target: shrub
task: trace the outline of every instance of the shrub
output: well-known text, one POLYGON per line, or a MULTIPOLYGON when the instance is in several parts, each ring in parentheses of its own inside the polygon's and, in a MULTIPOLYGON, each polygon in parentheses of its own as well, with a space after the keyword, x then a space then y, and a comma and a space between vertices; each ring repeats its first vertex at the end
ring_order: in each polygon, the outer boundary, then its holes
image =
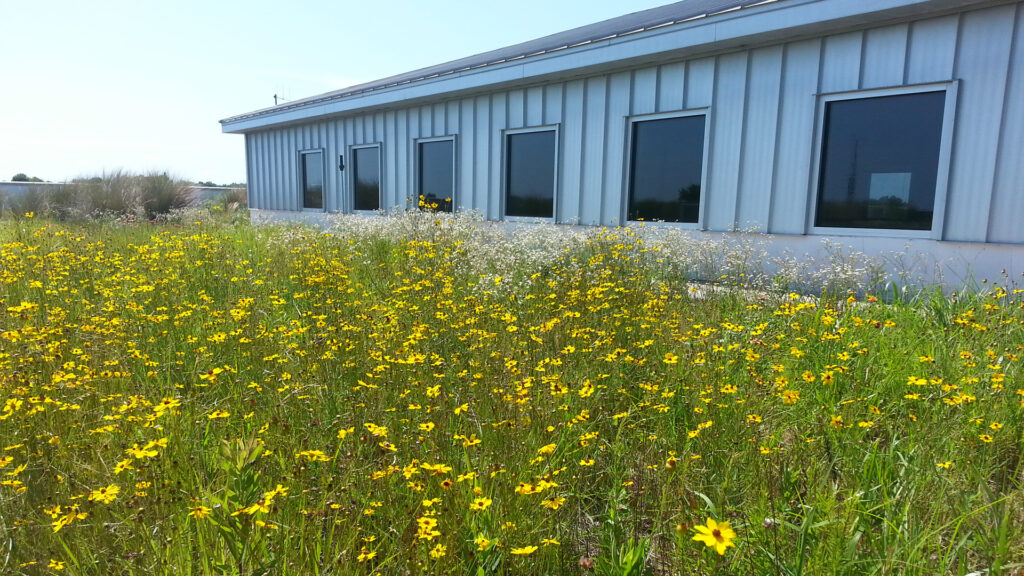
POLYGON ((19 173, 14 175, 11 179, 12 182, 43 182, 43 180, 37 177, 30 177, 23 173, 19 173))
POLYGON ((142 175, 117 170, 100 176, 77 178, 57 188, 45 191, 31 190, 19 196, 10 198, 5 203, 6 207, 17 216, 30 212, 50 216, 58 220, 91 219, 108 217, 153 220, 162 215, 194 205, 194 199, 188 182, 169 175, 165 172, 153 172, 142 175))
POLYGON ((46 214, 48 206, 47 195, 43 192, 37 189, 31 188, 23 194, 15 196, 7 197, 6 204, 15 218, 20 218, 29 213, 36 214, 46 214))
POLYGON ((76 198, 80 213, 89 216, 96 216, 105 214, 128 215, 138 215, 138 209, 137 203, 138 193, 136 187, 138 177, 130 175, 119 170, 99 177, 94 177, 86 179, 76 179, 67 185, 76 198))
POLYGON ((212 201, 213 205, 219 206, 226 211, 233 211, 247 207, 247 188, 243 186, 239 187, 226 188, 215 197, 212 201))
POLYGON ((152 220, 159 214, 166 214, 172 210, 186 207, 193 203, 193 196, 187 182, 170 177, 167 173, 150 173, 139 178, 138 203, 146 219, 152 220))

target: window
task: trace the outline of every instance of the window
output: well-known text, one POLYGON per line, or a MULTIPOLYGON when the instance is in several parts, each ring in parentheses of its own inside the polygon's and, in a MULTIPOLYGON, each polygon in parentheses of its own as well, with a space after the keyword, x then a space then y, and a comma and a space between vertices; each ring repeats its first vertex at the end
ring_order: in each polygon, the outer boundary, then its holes
POLYGON ((923 91, 913 91, 868 97, 848 95, 825 100, 822 126, 821 149, 814 223, 816 227, 924 231, 932 230, 938 190, 944 190, 945 171, 940 166, 944 148, 948 150, 944 119, 947 114, 947 89, 923 91))
POLYGON ((506 137, 505 217, 554 218, 554 203, 557 137, 554 129, 533 130, 508 133, 506 137))
POLYGON ((443 212, 453 212, 453 207, 455 174, 454 169, 454 138, 420 141, 418 147, 418 183, 419 203, 420 209, 443 212))
POLYGON ((632 121, 628 213, 628 220, 656 220, 669 222, 694 223, 699 222, 704 158, 706 119, 705 114, 632 121))
POLYGON ((380 148, 378 144, 373 146, 357 147, 352 149, 352 172, 354 196, 353 208, 357 211, 373 211, 381 209, 380 148))
POLYGON ((307 152, 300 152, 301 171, 302 183, 301 181, 303 209, 323 209, 323 185, 324 181, 323 156, 322 151, 311 151, 307 152))

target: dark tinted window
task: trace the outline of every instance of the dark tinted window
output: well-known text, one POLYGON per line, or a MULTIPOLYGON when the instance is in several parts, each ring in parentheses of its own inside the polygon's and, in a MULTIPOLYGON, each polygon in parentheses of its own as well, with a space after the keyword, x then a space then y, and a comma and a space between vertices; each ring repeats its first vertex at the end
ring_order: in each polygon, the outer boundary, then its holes
POLYGON ((419 144, 419 185, 420 205, 421 209, 448 212, 452 212, 454 189, 454 143, 451 139, 442 141, 424 142, 419 144))
POLYGON ((931 229, 945 98, 945 92, 922 93, 828 102, 825 111, 820 180, 815 222, 818 227, 836 227, 926 230, 931 229))
POLYGON ((379 147, 353 149, 354 210, 380 210, 380 178, 379 147))
POLYGON ((506 178, 506 202, 505 215, 511 216, 552 218, 554 214, 554 180, 556 156, 555 145, 556 140, 555 131, 542 131, 507 135, 506 178))
POLYGON ((694 223, 698 222, 699 214, 704 143, 705 115, 642 121, 633 123, 630 187, 628 218, 632 220, 655 220, 694 223))
POLYGON ((313 209, 323 209, 323 164, 321 152, 301 153, 302 173, 303 207, 313 209))

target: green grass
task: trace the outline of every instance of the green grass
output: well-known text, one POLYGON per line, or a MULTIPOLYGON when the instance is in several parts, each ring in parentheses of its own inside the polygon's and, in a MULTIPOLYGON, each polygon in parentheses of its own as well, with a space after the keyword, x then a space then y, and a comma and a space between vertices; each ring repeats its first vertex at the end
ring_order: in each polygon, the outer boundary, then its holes
POLYGON ((1009 283, 975 295, 929 295, 888 304, 846 292, 816 298, 730 286, 693 285, 664 261, 674 248, 636 230, 596 230, 574 235, 550 226, 507 236, 478 222, 427 215, 372 219, 325 233, 314 229, 233 225, 198 214, 175 225, 58 224, 34 218, 0 223, 0 574, 129 574, 914 574, 1019 573, 1024 557, 1022 497, 1024 293, 1009 283), (737 533, 723 556, 693 538, 710 517, 737 533))

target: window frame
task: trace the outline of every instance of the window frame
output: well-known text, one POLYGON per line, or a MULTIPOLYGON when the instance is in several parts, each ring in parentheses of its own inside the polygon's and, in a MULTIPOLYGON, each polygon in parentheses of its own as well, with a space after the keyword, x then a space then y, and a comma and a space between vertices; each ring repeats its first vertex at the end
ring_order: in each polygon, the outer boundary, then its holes
POLYGON ((536 223, 557 222, 558 213, 560 162, 562 157, 561 150, 560 124, 553 124, 501 130, 501 179, 499 203, 500 207, 499 220, 510 222, 531 222, 536 223), (506 214, 509 172, 508 157, 510 136, 536 132, 554 132, 553 184, 552 193, 552 215, 548 217, 518 216, 510 216, 506 214))
POLYGON ((959 80, 945 81, 870 89, 816 94, 815 129, 812 153, 810 197, 806 219, 807 234, 818 235, 878 237, 901 238, 942 239, 947 201, 959 80), (876 228, 830 227, 815 225, 821 185, 822 151, 824 145, 825 111, 829 102, 855 100, 922 93, 945 92, 945 98, 936 171, 936 182, 933 206, 933 216, 930 230, 876 228))
POLYGON ((422 181, 421 167, 422 157, 420 145, 426 143, 448 141, 452 141, 452 209, 451 214, 455 214, 458 210, 459 206, 457 202, 458 196, 458 152, 457 133, 443 136, 415 138, 413 141, 413 168, 415 177, 414 184, 413 208, 420 211, 419 198, 421 194, 422 181))
POLYGON ((705 230, 705 221, 711 135, 711 108, 707 106, 682 110, 627 116, 624 168, 619 221, 629 225, 662 226, 696 230, 705 230), (634 125, 640 122, 699 116, 705 116, 702 154, 700 191, 697 222, 670 222, 628 219, 632 184, 634 125))
POLYGON ((300 210, 304 212, 327 212, 327 168, 325 160, 326 156, 326 152, 324 148, 297 149, 297 160, 298 170, 296 170, 298 181, 299 202, 300 210), (321 208, 305 207, 306 173, 304 161, 306 155, 317 154, 321 154, 322 189, 321 192, 321 208))
POLYGON ((386 214, 384 207, 384 192, 385 188, 384 173, 384 152, 382 142, 376 142, 372 143, 350 145, 348 148, 348 159, 346 168, 349 173, 347 180, 349 187, 349 192, 348 197, 350 204, 350 213, 357 214, 375 214, 377 213, 386 214), (356 173, 358 168, 355 151, 361 149, 368 149, 371 148, 378 148, 378 209, 374 210, 363 210, 355 208, 356 173))

